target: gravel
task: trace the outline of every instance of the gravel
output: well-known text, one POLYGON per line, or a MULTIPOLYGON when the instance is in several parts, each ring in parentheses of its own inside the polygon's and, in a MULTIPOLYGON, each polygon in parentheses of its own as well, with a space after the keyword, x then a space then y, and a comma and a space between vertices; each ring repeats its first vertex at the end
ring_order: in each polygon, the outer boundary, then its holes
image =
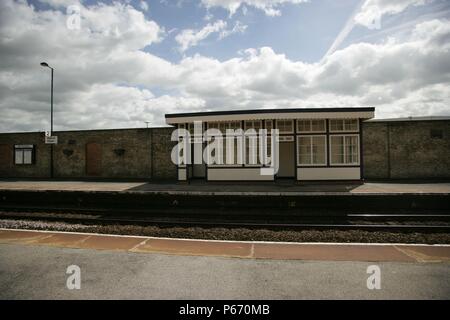
POLYGON ((79 232, 109 234, 132 235, 174 238, 251 241, 272 241, 295 242, 346 242, 350 243, 354 242, 373 243, 409 243, 432 244, 450 244, 450 234, 446 233, 389 232, 357 230, 348 230, 344 231, 340 230, 275 230, 239 228, 212 228, 190 227, 171 227, 149 226, 125 225, 114 224, 108 225, 89 225, 42 221, 22 220, 0 219, 0 228, 21 229, 79 232))

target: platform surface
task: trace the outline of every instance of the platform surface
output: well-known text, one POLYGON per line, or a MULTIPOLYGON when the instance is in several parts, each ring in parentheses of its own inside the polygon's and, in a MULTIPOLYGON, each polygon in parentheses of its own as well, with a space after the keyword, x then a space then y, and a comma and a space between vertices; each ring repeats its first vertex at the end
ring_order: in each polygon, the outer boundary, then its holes
POLYGON ((180 183, 162 183, 128 182, 82 181, 48 181, 0 180, 0 190, 51 190, 74 191, 102 191, 119 192, 124 191, 131 192, 135 191, 140 192, 205 192, 209 193, 214 192, 219 193, 223 192, 234 193, 238 192, 247 193, 332 193, 373 194, 412 194, 416 193, 439 194, 450 194, 450 183, 380 183, 348 184, 337 183, 321 184, 297 184, 293 182, 261 183, 246 184, 218 183, 213 183, 197 182, 188 184, 180 183))
POLYGON ((67 233, 0 230, 0 299, 450 299, 450 251, 448 246, 382 245, 278 244, 268 243, 177 240, 139 237, 129 237, 67 233), (73 265, 80 267, 81 288, 73 290, 67 288, 67 268, 73 265), (380 271, 380 289, 368 289, 367 284, 369 266, 377 266, 380 271))
POLYGON ((433 262, 450 262, 450 245, 419 245, 397 244, 354 244, 265 242, 251 241, 228 241, 159 238, 139 236, 126 236, 80 233, 5 229, 0 229, 0 243, 9 244, 17 244, 35 246, 48 246, 85 249, 125 251, 143 253, 159 253, 173 255, 215 256, 249 259, 302 260, 350 261, 433 262))

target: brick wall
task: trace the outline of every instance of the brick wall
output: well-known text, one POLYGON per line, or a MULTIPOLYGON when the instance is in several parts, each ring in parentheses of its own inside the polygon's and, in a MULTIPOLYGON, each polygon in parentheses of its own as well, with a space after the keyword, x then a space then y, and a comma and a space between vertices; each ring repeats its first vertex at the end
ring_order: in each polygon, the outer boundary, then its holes
POLYGON ((1 154, 0 157, 2 160, 0 163, 0 177, 48 177, 50 174, 50 147, 44 144, 44 135, 40 133, 4 133, 0 135, 0 150, 1 154), (13 165, 14 153, 14 144, 31 144, 35 145, 36 153, 36 163, 31 165, 13 165))
POLYGON ((363 124, 364 168, 364 177, 368 179, 411 179, 434 178, 450 178, 450 120, 436 120, 434 121, 379 121, 368 121, 363 124))
MULTIPOLYGON (((169 156, 175 143, 169 139, 173 128, 168 128, 131 129, 72 131, 56 132, 59 142, 54 148, 54 176, 58 178, 106 178, 170 180, 176 180, 177 176, 176 168, 169 156), (86 172, 86 146, 90 143, 98 143, 101 150, 100 164, 101 170, 97 176, 89 176, 86 172)), ((369 179, 409 179, 432 178, 450 178, 450 121, 369 121, 363 123, 363 140, 364 178, 369 179)), ((50 146, 44 143, 43 133, 1 133, 0 138, 0 177, 25 177, 46 178, 50 176, 50 146), (36 148, 36 162, 32 165, 13 165, 14 144, 34 144, 36 148)))
MULTIPOLYGON (((54 146, 54 177, 61 178, 103 178, 176 179, 176 168, 170 160, 170 151, 173 144, 170 140, 170 134, 173 128, 152 128, 148 129, 89 130, 85 131, 75 131, 53 132, 58 138, 58 144, 54 146), (99 145, 100 153, 99 163, 101 168, 96 175, 88 175, 86 170, 87 162, 86 144, 95 143, 99 145)), ((2 133, 0 139, 0 152, 7 153, 4 157, 10 159, 9 163, 6 161, 0 162, 0 177, 30 177, 45 178, 50 176, 50 146, 44 143, 44 137, 42 133, 2 133), (13 152, 15 144, 34 144, 36 151, 36 162, 32 165, 13 165, 13 152)))

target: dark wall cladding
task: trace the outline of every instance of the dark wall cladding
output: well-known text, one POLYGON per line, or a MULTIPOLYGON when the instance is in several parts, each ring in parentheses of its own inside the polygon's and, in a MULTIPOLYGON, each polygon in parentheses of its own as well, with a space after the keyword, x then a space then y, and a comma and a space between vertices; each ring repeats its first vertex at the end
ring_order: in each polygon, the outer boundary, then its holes
MULTIPOLYGON (((54 146, 54 177, 59 178, 89 178, 177 180, 176 166, 172 162, 170 156, 172 148, 175 144, 171 139, 172 127, 165 128, 100 130, 54 132, 58 137, 58 144, 54 146)), ((450 178, 450 120, 438 121, 401 121, 397 122, 383 121, 363 122, 363 143, 364 179, 409 179, 432 178, 450 178)), ((45 144, 43 133, 0 133, 0 177, 45 178, 50 177, 50 146, 45 144), (14 145, 35 145, 35 160, 33 164, 14 165, 14 145)))

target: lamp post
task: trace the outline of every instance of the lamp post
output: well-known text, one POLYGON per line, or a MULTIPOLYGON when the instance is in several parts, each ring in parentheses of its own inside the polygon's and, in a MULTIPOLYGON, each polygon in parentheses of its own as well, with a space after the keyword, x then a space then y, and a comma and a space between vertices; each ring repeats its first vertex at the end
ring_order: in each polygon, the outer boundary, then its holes
MULTIPOLYGON (((51 69, 51 117, 50 126, 51 124, 50 132, 50 136, 54 135, 53 134, 53 77, 54 69, 51 67, 45 62, 41 62, 40 65, 51 69)), ((51 144, 50 147, 50 177, 53 178, 53 144, 51 144)))

